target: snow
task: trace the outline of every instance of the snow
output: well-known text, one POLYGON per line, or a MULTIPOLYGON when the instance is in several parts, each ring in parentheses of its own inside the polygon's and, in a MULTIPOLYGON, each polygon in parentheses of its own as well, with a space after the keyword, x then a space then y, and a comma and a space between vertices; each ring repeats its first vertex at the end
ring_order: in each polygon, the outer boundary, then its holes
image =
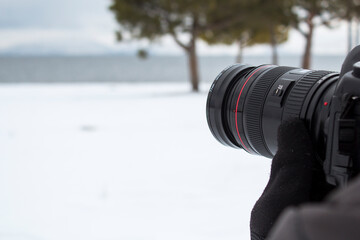
POLYGON ((200 94, 190 93, 187 84, 88 84, 0 85, 0 240, 32 239, 51 240, 75 239, 100 240, 120 239, 125 240, 176 240, 249 239, 249 222, 251 209, 264 187, 269 176, 270 160, 248 154, 243 151, 223 146, 214 139, 207 126, 205 112, 207 85, 200 94))

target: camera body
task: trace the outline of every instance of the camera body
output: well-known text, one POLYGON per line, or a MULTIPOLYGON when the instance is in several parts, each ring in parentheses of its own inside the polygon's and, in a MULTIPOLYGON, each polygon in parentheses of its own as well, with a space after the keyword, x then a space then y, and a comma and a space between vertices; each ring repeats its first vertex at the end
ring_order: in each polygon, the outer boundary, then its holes
POLYGON ((224 69, 216 78, 210 89, 207 102, 207 119, 210 130, 218 141, 227 146, 243 149, 247 152, 271 158, 277 153, 277 130, 281 123, 295 118, 304 120, 313 140, 318 158, 322 163, 327 180, 330 184, 342 186, 346 184, 348 180, 360 172, 360 46, 349 53, 344 62, 340 74, 329 71, 314 71, 297 68, 268 65, 254 66, 238 64, 224 69))
POLYGON ((334 185, 345 185, 350 178, 358 174, 360 170, 359 166, 360 164, 360 62, 355 62, 345 62, 344 65, 353 65, 353 69, 350 71, 341 75, 337 83, 336 89, 331 101, 331 106, 329 118, 328 118, 325 131, 327 132, 326 151, 324 165, 324 169, 328 182, 334 185))

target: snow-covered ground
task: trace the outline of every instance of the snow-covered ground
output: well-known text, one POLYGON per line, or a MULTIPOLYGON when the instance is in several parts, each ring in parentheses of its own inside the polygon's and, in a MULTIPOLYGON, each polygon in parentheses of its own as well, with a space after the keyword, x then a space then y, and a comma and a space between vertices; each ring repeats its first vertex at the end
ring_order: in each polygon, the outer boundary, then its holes
POLYGON ((128 84, 50 85, 0 85, 0 239, 53 240, 110 240, 114 239, 129 240, 212 240, 249 239, 249 221, 251 209, 268 180, 270 163, 268 159, 249 155, 242 151, 224 147, 215 140, 208 128, 205 115, 206 85, 202 94, 189 93, 187 84, 128 84))

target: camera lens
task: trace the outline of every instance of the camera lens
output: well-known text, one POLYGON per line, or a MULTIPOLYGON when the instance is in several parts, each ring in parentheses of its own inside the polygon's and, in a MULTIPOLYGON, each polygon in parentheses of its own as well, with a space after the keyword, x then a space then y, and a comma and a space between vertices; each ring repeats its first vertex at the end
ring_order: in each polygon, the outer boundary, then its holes
MULTIPOLYGON (((268 65, 254 66, 237 64, 224 69, 217 77, 210 88, 207 101, 207 119, 210 130, 217 140, 225 145, 246 150, 247 152, 272 158, 277 150, 277 129, 281 123, 292 118, 299 118, 305 120, 316 143, 321 149, 325 149, 326 133, 326 121, 328 117, 332 96, 335 90, 338 74, 327 71, 314 71, 282 66, 268 65)), ((320 155, 324 154, 320 151, 320 155)))

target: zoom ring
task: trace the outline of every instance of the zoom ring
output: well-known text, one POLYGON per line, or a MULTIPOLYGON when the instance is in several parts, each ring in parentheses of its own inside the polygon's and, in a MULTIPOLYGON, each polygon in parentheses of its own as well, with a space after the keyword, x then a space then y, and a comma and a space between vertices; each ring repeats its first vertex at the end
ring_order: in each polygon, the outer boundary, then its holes
POLYGON ((283 120, 287 120, 293 118, 299 118, 303 105, 303 104, 308 93, 315 83, 323 77, 331 73, 333 73, 329 71, 315 71, 306 75, 299 80, 293 88, 290 93, 287 99, 284 107, 284 111, 283 120))
POLYGON ((262 126, 262 120, 263 110, 266 98, 273 84, 285 73, 295 68, 287 67, 277 67, 270 70, 263 75, 258 78, 254 83, 254 87, 249 92, 248 102, 245 105, 245 118, 246 128, 248 133, 248 137, 249 141, 253 147, 259 154, 269 158, 273 156, 272 155, 266 146, 262 126))

